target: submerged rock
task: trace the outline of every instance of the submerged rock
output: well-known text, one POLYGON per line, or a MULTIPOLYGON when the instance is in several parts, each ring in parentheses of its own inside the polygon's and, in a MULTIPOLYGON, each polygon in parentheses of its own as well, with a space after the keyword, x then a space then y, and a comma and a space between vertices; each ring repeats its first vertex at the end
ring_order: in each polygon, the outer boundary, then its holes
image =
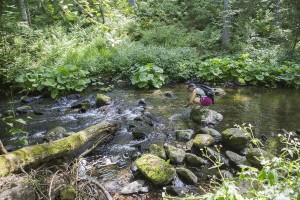
POLYGON ((205 147, 210 146, 215 142, 214 138, 210 135, 206 134, 197 134, 195 138, 193 140, 193 147, 195 148, 199 148, 197 149, 205 147))
POLYGON ((214 125, 215 125, 221 121, 222 121, 223 117, 221 114, 213 110, 203 108, 203 107, 198 106, 198 107, 193 108, 191 111, 190 117, 193 122, 201 124, 214 125))
POLYGON ((111 103, 111 98, 103 94, 97 94, 96 99, 96 107, 98 108, 103 106, 108 105, 111 103))
POLYGON ((139 180, 135 181, 124 186, 121 190, 121 194, 134 194, 139 192, 142 188, 145 182, 142 180, 139 180))
POLYGON ((175 146, 167 145, 166 148, 166 153, 168 158, 170 159, 171 163, 179 164, 182 163, 185 157, 185 151, 179 148, 173 147, 175 146))
POLYGON ((154 155, 149 154, 145 154, 136 160, 136 165, 143 175, 153 183, 153 184, 158 185, 165 185, 169 183, 173 180, 176 173, 174 167, 173 167, 162 159, 154 155))
POLYGON ((22 106, 17 108, 16 107, 16 112, 19 114, 26 114, 30 112, 32 112, 32 108, 29 106, 22 106))
POLYGON ((229 128, 222 132, 222 137, 224 144, 233 149, 238 151, 243 149, 246 148, 249 138, 248 134, 243 130, 238 128, 229 128))
POLYGON ((171 195, 174 196, 184 196, 190 191, 187 188, 178 186, 167 186, 166 188, 166 192, 171 195))

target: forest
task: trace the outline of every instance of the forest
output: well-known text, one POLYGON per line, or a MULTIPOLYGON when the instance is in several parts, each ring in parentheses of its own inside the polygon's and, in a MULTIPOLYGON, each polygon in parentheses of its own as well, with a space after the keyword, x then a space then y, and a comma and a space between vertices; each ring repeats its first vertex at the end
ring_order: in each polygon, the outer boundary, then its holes
MULTIPOLYGON (((300 0, 294 0, 149 0, 0 0, 0 98, 4 99, 11 94, 22 95, 43 95, 57 101, 67 95, 87 92, 91 88, 98 88, 102 91, 113 89, 112 85, 124 82, 137 91, 150 91, 174 84, 184 84, 189 82, 204 83, 214 86, 225 85, 262 88, 266 90, 277 88, 299 92, 300 84, 300 0)), ((299 155, 299 141, 292 133, 284 133, 289 136, 280 140, 286 145, 281 157, 267 160, 267 156, 263 159, 264 167, 256 169, 249 167, 242 168, 241 179, 252 181, 249 193, 242 193, 237 188, 235 180, 225 181, 225 177, 221 175, 222 181, 213 184, 205 195, 189 193, 183 197, 173 197, 168 193, 160 198, 166 199, 272 199, 267 192, 277 194, 278 198, 287 195, 287 199, 299 199, 300 176, 299 155), (284 176, 288 176, 286 184, 282 181, 284 176), (268 188, 263 187, 263 183, 269 183, 268 188)), ((13 114, 9 116, 0 113, 3 122, 11 128, 11 132, 20 130, 15 127, 14 123, 26 125, 26 121, 13 114)), ((219 159, 212 160, 207 152, 203 155, 220 171, 222 163, 219 159)), ((260 142, 253 136, 251 126, 243 129, 249 134, 254 146, 260 146, 260 142)), ((161 187, 159 193, 165 193, 161 187)), ((28 145, 27 138, 23 141, 28 145)))

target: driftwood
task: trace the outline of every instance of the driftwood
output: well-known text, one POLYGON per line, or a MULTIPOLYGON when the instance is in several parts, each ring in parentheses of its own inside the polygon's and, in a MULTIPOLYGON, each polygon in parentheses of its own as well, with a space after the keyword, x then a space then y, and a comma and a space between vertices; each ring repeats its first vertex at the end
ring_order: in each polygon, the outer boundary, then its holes
POLYGON ((91 126, 68 137, 57 140, 52 142, 40 144, 32 146, 25 147, 20 149, 0 156, 0 177, 5 176, 12 172, 18 171, 22 168, 30 166, 35 166, 48 161, 73 152, 77 154, 83 151, 92 146, 96 143, 99 144, 104 141, 115 133, 118 127, 117 123, 107 122, 106 121, 95 125, 91 126))

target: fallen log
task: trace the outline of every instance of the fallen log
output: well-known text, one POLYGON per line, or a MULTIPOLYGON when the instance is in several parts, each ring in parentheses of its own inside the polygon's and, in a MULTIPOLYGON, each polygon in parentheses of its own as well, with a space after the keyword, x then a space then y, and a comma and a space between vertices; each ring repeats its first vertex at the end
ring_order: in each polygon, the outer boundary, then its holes
POLYGON ((118 123, 108 122, 105 121, 98 124, 89 127, 70 136, 52 142, 46 143, 25 147, 9 153, 0 156, 0 177, 8 175, 9 173, 17 171, 25 167, 31 166, 35 166, 48 161, 59 157, 66 154, 77 154, 83 151, 92 146, 96 143, 102 143, 109 137, 113 135, 116 131, 118 127, 118 123))

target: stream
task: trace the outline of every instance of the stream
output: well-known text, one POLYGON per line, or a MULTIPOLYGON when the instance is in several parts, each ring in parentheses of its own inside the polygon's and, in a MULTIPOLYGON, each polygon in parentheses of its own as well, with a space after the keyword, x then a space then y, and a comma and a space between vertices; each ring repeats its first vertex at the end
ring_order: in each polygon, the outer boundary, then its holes
MULTIPOLYGON (((90 89, 81 95, 71 95, 55 100, 44 97, 38 98, 32 102, 24 104, 20 102, 20 97, 16 96, 8 97, 2 97, 0 101, 0 115, 3 119, 8 110, 14 110, 25 105, 32 107, 23 114, 16 115, 15 119, 23 119, 27 124, 13 123, 13 128, 18 128, 27 133, 29 144, 41 143, 45 134, 55 127, 61 126, 70 131, 76 132, 104 120, 113 120, 121 123, 121 127, 113 138, 106 144, 97 148, 85 158, 83 164, 90 175, 97 178, 110 193, 117 194, 123 186, 132 180, 132 175, 130 168, 133 161, 142 153, 148 152, 150 143, 162 145, 175 143, 175 130, 182 129, 196 129, 197 125, 191 121, 189 115, 191 108, 184 107, 189 97, 189 92, 184 84, 173 84, 158 90, 145 91, 129 87, 116 87, 105 95, 111 96, 112 101, 110 105, 99 108, 92 107, 86 111, 71 107, 84 100, 88 100, 94 106, 96 94, 101 92, 90 89), (134 126, 142 126, 147 134, 138 140, 134 138, 130 128, 134 126), (146 124, 142 124, 139 119, 145 112, 150 120, 146 124)), ((223 115, 223 120, 213 128, 220 132, 235 125, 251 124, 257 138, 263 137, 267 138, 274 137, 283 129, 294 132, 300 129, 300 92, 294 89, 242 87, 223 88, 227 95, 215 98, 215 104, 209 107, 223 115)), ((0 125, 0 138, 9 151, 21 147, 18 142, 20 135, 11 136, 8 132, 11 128, 1 120, 0 125)), ((198 177, 205 182, 209 172, 205 168, 194 169, 198 177)), ((172 184, 186 187, 194 193, 200 193, 196 187, 186 185, 176 178, 172 184)), ((159 198, 154 195, 162 192, 161 188, 153 188, 150 185, 151 199, 159 198)))

